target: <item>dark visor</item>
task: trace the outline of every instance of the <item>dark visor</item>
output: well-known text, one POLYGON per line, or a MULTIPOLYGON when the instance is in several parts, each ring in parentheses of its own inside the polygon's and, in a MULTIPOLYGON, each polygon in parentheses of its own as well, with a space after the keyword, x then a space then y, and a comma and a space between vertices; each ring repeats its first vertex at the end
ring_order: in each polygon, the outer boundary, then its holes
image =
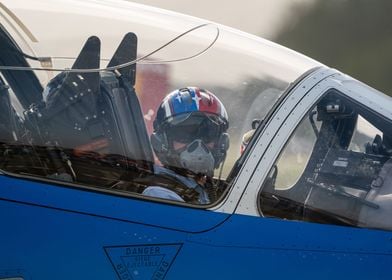
POLYGON ((183 143, 189 143, 195 140, 195 139, 199 139, 206 143, 213 142, 217 141, 221 133, 225 130, 227 125, 219 116, 197 112, 192 113, 179 115, 174 117, 169 121, 167 126, 166 131, 169 141, 175 141, 183 143))

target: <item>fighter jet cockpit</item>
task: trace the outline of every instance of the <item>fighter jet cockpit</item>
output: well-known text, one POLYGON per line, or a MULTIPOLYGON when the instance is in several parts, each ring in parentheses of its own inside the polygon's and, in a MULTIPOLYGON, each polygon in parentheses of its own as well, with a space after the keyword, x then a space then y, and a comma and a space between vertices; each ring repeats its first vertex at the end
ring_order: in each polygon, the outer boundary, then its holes
POLYGON ((108 17, 102 7, 97 9, 95 16, 85 17, 83 9, 75 11, 67 7, 60 13, 76 15, 65 25, 53 17, 47 6, 49 27, 40 26, 34 13, 25 13, 22 7, 14 7, 14 16, 20 18, 16 26, 1 26, 0 37, 2 47, 0 52, 1 90, 0 131, 0 169, 8 174, 80 188, 142 198, 195 205, 211 205, 224 196, 230 183, 229 176, 241 154, 240 150, 242 135, 251 128, 252 119, 263 119, 287 89, 307 71, 320 67, 319 63, 266 41, 211 23, 188 17, 149 10, 137 5, 131 10, 124 10, 121 18, 114 20, 108 17))
MULTIPOLYGON (((260 136, 265 124, 262 120, 272 120, 286 94, 311 72, 322 67, 318 62, 259 38, 209 22, 159 10, 153 10, 137 5, 123 11, 117 21, 107 16, 103 5, 97 7, 94 15, 69 7, 60 12, 62 17, 68 13, 75 16, 66 26, 48 11, 45 15, 51 23, 48 27, 40 25, 34 12, 27 13, 15 4, 13 16, 19 18, 19 22, 4 24, 0 29, 1 48, 0 53, 0 168, 5 174, 77 188, 146 200, 197 207, 212 207, 228 196, 229 190, 260 136)), ((279 154, 258 192, 257 205, 260 216, 344 225, 392 229, 388 216, 392 209, 390 183, 392 144, 389 120, 332 87, 314 104, 300 123, 285 130, 293 129, 291 136, 281 148, 279 154)), ((280 124, 270 132, 283 131, 280 124)), ((253 158, 262 156, 254 153, 253 158)))
POLYGON ((306 115, 294 131, 286 145, 282 150, 259 194, 259 208, 263 215, 287 219, 332 224, 387 229, 392 229, 392 224, 389 217, 392 205, 392 183, 392 146, 391 121, 386 119, 344 96, 336 90, 330 89, 306 115))
POLYGON ((336 70, 270 41, 201 19, 121 0, 0 0, 0 222, 0 279, 254 279, 256 274, 281 279, 292 277, 304 279, 341 279, 343 275, 350 275, 350 279, 389 279, 392 247, 392 98, 336 70))

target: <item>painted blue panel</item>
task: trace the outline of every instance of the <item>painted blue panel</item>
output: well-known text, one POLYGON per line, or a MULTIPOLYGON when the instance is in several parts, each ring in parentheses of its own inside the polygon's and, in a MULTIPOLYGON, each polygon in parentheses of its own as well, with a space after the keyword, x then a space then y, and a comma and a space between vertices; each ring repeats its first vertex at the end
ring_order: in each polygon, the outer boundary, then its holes
POLYGON ((210 211, 155 202, 129 197, 125 197, 55 185, 48 184, 4 176, 0 176, 0 199, 4 199, 72 211, 95 215, 149 225, 158 226, 185 231, 194 232, 207 230, 223 221, 229 215, 216 213, 211 214, 210 211))
POLYGON ((56 279, 244 279, 274 278, 279 279, 390 279, 390 266, 392 262, 392 232, 317 224, 238 215, 229 216, 226 220, 207 231, 195 233, 176 230, 176 221, 170 221, 174 217, 182 217, 181 224, 187 215, 191 217, 183 227, 205 228, 202 219, 218 222, 220 215, 214 212, 140 201, 135 199, 113 197, 108 199, 114 204, 112 208, 105 204, 103 194, 93 193, 36 183, 24 184, 20 181, 6 182, 2 179, 0 190, 3 197, 0 201, 0 273, 18 273, 28 279, 50 280, 56 279), (23 200, 61 205, 57 209, 3 199, 5 195, 23 200), (133 216, 122 214, 123 209, 129 211, 141 219, 145 215, 150 223, 132 222, 133 216), (123 200, 136 206, 115 205, 123 200), (65 211, 64 205, 72 209, 73 204, 78 211, 65 211), (63 199, 52 192, 56 189, 62 190, 55 193, 63 195, 63 199), (162 219, 152 219, 154 213, 162 219), (70 204, 73 192, 75 203, 70 204), (79 210, 90 210, 88 214, 79 210), (40 191, 33 193, 29 188, 40 191), (104 209, 108 215, 102 215, 104 209), (124 216, 128 219, 117 219, 124 216))
POLYGON ((280 248, 286 250, 301 250, 347 252, 355 252, 367 254, 392 254, 392 231, 373 230, 362 228, 321 224, 298 221, 293 221, 270 218, 255 217, 237 214, 232 216, 221 226, 207 233, 194 236, 193 242, 199 242, 197 238, 198 236, 203 243, 208 243, 216 245, 246 247, 253 247, 269 249, 280 248))
POLYGON ((390 279, 390 266, 392 262, 392 232, 326 225, 238 215, 233 215, 225 223, 211 231, 205 233, 193 235, 183 247, 177 261, 168 275, 169 279, 201 279, 205 278, 214 279, 262 279, 266 278, 281 279, 390 279), (195 263, 191 277, 189 277, 189 263, 195 263))
MULTIPOLYGON (((15 271, 21 271, 21 276, 30 275, 32 279, 46 280, 61 279, 118 279, 119 268, 113 266, 116 262, 118 257, 137 257, 137 254, 123 254, 115 248, 143 248, 153 248, 155 253, 160 255, 160 265, 141 267, 137 270, 129 268, 130 273, 141 276, 128 279, 146 279, 141 277, 146 275, 165 275, 158 272, 170 268, 169 266, 175 259, 178 251, 186 239, 187 234, 183 232, 110 219, 106 218, 23 204, 0 200, 0 219, 1 223, 0 244, 0 271, 13 271, 15 277, 15 271)), ((138 256, 148 255, 151 251, 144 251, 138 256)), ((128 258, 124 263, 133 264, 128 258)))
POLYGON ((310 280, 319 279, 323 280, 336 279, 360 279, 367 280, 382 279, 386 280, 390 279, 390 265, 392 260, 392 256, 376 255, 367 255, 344 253, 324 252, 320 251, 282 250, 278 248, 272 250, 268 249, 247 247, 217 247, 203 246, 199 244, 188 245, 183 247, 182 255, 179 255, 175 264, 167 275, 167 279, 243 279, 272 279, 276 280, 299 279, 310 280))

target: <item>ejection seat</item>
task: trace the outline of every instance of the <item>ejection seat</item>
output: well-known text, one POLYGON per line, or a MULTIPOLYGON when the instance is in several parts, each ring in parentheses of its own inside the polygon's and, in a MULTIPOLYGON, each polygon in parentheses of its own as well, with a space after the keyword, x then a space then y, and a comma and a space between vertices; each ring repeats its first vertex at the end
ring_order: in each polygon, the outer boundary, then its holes
MULTIPOLYGON (((98 175, 105 166, 99 165, 95 168, 90 165, 97 161, 107 163, 113 171, 113 166, 140 167, 145 170, 152 170, 153 156, 138 99, 134 89, 136 70, 136 64, 132 64, 114 71, 99 72, 92 69, 98 69, 100 65, 100 39, 94 36, 88 39, 70 71, 64 71, 54 78, 48 85, 45 107, 36 114, 35 121, 39 129, 42 144, 52 148, 52 157, 56 159, 58 167, 61 173, 68 173, 72 178, 62 176, 69 180, 92 184, 109 184, 111 179, 106 175, 121 177, 121 172, 117 173, 110 171, 102 176, 98 175), (101 179, 110 181, 102 183, 101 179)), ((128 33, 123 39, 110 62, 107 68, 136 60, 137 39, 136 34, 128 33)))

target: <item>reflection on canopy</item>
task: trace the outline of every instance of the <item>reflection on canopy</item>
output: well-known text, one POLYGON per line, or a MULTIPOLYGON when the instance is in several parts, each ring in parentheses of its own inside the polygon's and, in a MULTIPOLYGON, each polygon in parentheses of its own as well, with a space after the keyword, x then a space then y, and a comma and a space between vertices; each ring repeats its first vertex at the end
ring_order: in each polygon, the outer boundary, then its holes
MULTIPOLYGON (((6 65, 0 65, 0 70, 25 71, 48 71, 61 72, 80 73, 107 72, 119 70, 133 65, 137 63, 140 64, 154 64, 171 63, 176 62, 183 61, 194 58, 202 54, 212 47, 217 40, 219 36, 219 28, 215 25, 216 31, 216 35, 210 43, 210 44, 200 51, 194 54, 184 57, 167 60, 149 60, 151 57, 163 49, 169 46, 189 33, 207 26, 212 24, 206 23, 208 24, 202 24, 188 30, 182 33, 166 43, 154 50, 143 56, 130 61, 126 61, 120 64, 114 64, 113 66, 111 62, 107 67, 103 68, 78 68, 72 67, 72 69, 67 68, 37 67, 29 67, 6 65)), ((33 57, 29 56, 30 59, 41 61, 46 61, 49 55, 42 58, 38 57, 33 57)))

